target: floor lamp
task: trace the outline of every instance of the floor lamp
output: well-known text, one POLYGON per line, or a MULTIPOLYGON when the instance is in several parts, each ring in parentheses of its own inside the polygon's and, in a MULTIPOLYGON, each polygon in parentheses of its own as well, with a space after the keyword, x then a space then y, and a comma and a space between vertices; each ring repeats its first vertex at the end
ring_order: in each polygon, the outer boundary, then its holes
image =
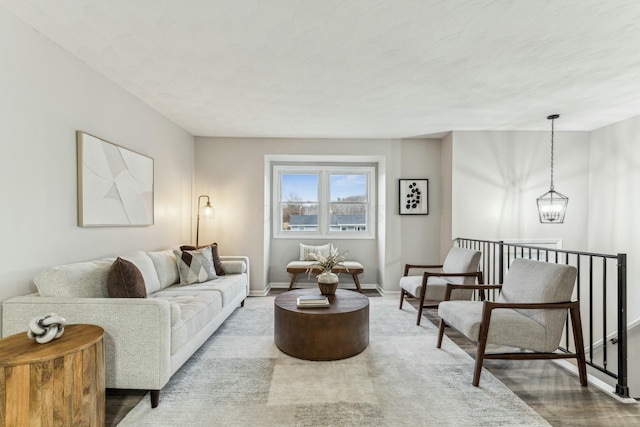
POLYGON ((197 224, 196 237, 196 247, 199 247, 199 237, 200 217, 200 213, 201 199, 206 198, 206 203, 202 210, 202 216, 205 218, 212 218, 214 210, 212 206, 208 195, 200 195, 198 198, 197 224))

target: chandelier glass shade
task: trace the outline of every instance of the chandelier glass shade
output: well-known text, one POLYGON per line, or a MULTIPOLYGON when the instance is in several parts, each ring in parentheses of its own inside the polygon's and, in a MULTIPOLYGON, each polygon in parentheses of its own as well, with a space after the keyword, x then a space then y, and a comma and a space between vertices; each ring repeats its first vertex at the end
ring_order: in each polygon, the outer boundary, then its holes
POLYGON ((569 198, 554 190, 553 176, 554 156, 554 120, 560 117, 559 115, 555 114, 547 117, 547 119, 551 120, 551 161, 550 190, 544 194, 537 198, 537 204, 539 215, 539 219, 541 223, 563 223, 569 199, 569 198))
POLYGON ((551 189, 550 191, 537 198, 537 203, 540 221, 542 223, 563 223, 569 198, 551 189))

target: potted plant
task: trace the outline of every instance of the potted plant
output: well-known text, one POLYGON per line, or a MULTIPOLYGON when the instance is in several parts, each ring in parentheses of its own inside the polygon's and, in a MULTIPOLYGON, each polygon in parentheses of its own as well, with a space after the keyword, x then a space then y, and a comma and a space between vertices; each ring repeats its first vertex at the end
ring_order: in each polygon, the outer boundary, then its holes
POLYGON ((321 270, 317 277, 320 290, 323 295, 334 295, 339 283, 338 275, 332 272, 333 269, 337 267, 348 271, 348 269, 343 263, 347 251, 340 253, 336 247, 331 246, 330 252, 328 256, 324 256, 320 252, 308 254, 315 261, 307 268, 307 272, 309 275, 316 270, 321 270))

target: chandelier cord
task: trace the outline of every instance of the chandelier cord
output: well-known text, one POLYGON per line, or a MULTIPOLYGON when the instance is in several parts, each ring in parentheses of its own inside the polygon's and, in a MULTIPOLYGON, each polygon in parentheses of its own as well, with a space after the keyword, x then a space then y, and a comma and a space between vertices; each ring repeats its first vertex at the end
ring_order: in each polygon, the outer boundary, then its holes
POLYGON ((553 177, 554 177, 553 173, 554 161, 554 120, 556 120, 552 118, 551 121, 551 147, 550 178, 550 191, 554 191, 553 177))

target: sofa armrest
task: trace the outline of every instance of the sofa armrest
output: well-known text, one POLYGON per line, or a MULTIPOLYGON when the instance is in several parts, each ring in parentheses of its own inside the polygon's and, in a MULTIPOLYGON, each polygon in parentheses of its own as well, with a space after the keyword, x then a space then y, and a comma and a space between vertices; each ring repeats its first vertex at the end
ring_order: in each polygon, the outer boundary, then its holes
POLYGON ((76 298, 42 297, 37 294, 10 298, 2 302, 2 335, 5 336, 26 331, 32 318, 54 312, 65 318, 69 324, 85 323, 99 325, 105 330, 104 340, 106 375, 106 387, 111 388, 161 389, 169 380, 171 373, 171 313, 169 301, 152 298, 76 298))
POLYGON ((246 267, 245 273, 247 277, 247 285, 246 294, 248 297, 250 290, 250 267, 249 258, 246 256, 240 256, 226 255, 224 256, 220 256, 220 259, 223 264, 223 266, 225 261, 241 261, 245 263, 246 267))

